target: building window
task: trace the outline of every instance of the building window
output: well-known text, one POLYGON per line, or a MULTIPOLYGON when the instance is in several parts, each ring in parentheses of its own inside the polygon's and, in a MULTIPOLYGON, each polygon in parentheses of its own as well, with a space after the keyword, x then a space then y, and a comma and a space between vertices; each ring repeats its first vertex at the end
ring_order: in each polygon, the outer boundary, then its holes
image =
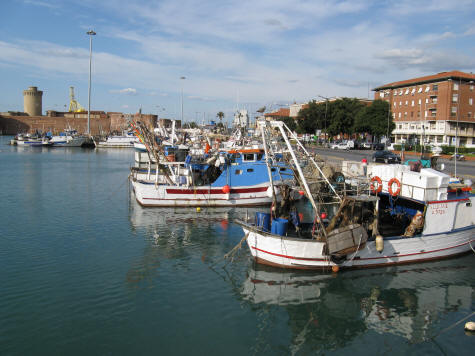
POLYGON ((451 107, 451 116, 455 116, 457 112, 457 107, 453 107, 455 106, 451 107))
POLYGON ((411 91, 411 95, 415 95, 414 94, 416 90, 414 87, 411 91))
POLYGON ((399 106, 402 106, 402 101, 400 101, 399 104, 399 106))
POLYGON ((418 90, 418 93, 422 93, 423 88, 421 86, 418 90))
POLYGON ((380 92, 380 97, 383 98, 384 96, 384 92, 380 92))
POLYGON ((414 99, 413 101, 412 99, 411 106, 414 107, 415 103, 414 99))
POLYGON ((432 87, 433 92, 434 91, 438 91, 438 84, 434 84, 432 87))
POLYGON ((470 91, 473 91, 474 87, 474 85, 470 85, 469 89, 470 87, 470 91))
POLYGON ((471 118, 472 113, 470 112, 469 111, 467 115, 469 119, 470 118, 471 118))
POLYGON ((406 99, 405 104, 406 107, 408 105, 408 101, 406 99))
POLYGON ((426 99, 425 103, 428 104, 429 102, 429 98, 426 98, 426 99))
POLYGON ((425 90, 426 93, 429 92, 430 88, 428 85, 425 90))
POLYGON ((406 89, 405 94, 406 95, 410 94, 409 93, 409 89, 406 89))
POLYGON ((417 116, 419 119, 420 115, 420 111, 417 112, 417 116))
POLYGON ((419 106, 420 104, 421 106, 422 101, 420 98, 418 101, 419 106))
POLYGON ((398 118, 401 118, 401 111, 398 115, 398 118))
POLYGON ((453 86, 453 90, 458 90, 459 85, 457 84, 459 83, 454 83, 453 86))
POLYGON ((458 98, 458 94, 453 94, 452 101, 453 102, 457 102, 458 98))
POLYGON ((412 110, 411 113, 411 115, 410 115, 412 119, 414 115, 413 116, 414 112, 412 110))
POLYGON ((401 131, 402 127, 402 124, 399 124, 398 126, 398 130, 399 128, 401 131))
POLYGON ((473 98, 469 98, 469 105, 473 105, 473 98))
POLYGON ((407 112, 404 112, 404 117, 407 118, 407 112))
POLYGON ((397 104, 396 102, 393 103, 394 105, 395 108, 397 104))

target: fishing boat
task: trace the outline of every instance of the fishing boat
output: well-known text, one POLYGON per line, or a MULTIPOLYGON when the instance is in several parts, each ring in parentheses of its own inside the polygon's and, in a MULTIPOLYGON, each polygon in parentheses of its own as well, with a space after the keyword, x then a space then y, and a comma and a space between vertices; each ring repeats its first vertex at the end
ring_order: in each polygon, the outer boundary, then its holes
MULTIPOLYGON (((381 169, 373 166, 369 183, 370 192, 353 196, 338 197, 338 210, 330 220, 324 221, 309 189, 305 178, 300 169, 298 178, 314 209, 315 219, 309 222, 301 221, 298 214, 290 212, 285 216, 266 216, 258 215, 255 222, 237 221, 243 228, 252 257, 259 263, 280 267, 300 269, 321 269, 360 268, 412 263, 451 257, 472 251, 475 240, 475 195, 462 190, 451 193, 448 175, 429 168, 415 172, 401 165, 380 165, 381 169)), ((279 127, 288 145, 289 150, 292 150, 283 128, 284 124, 279 122, 279 127)), ((298 161, 293 154, 295 166, 299 168, 298 161)))
POLYGON ((109 136, 104 140, 99 140, 95 141, 96 147, 99 148, 134 148, 134 144, 140 140, 132 133, 126 133, 122 135, 113 135, 109 136))
POLYGON ((58 135, 51 135, 50 140, 54 147, 80 147, 84 145, 87 141, 88 137, 83 135, 79 135, 76 130, 69 130, 62 132, 58 135))
MULTIPOLYGON (((259 149, 243 149, 237 151, 223 152, 206 160, 194 161, 192 156, 187 156, 185 162, 165 162, 161 163, 169 174, 162 174, 157 167, 148 171, 148 177, 144 177, 142 172, 132 171, 131 180, 136 199, 142 206, 239 206, 270 205, 272 201, 272 192, 270 186, 264 151, 259 149)), ((275 162, 271 171, 274 182, 277 187, 286 181, 293 181, 293 173, 284 162, 275 162)), ((274 193, 278 193, 278 189, 274 189, 274 193)))
POLYGON ((14 140, 14 144, 21 146, 45 147, 52 146, 53 144, 48 137, 43 137, 39 135, 19 134, 14 140))

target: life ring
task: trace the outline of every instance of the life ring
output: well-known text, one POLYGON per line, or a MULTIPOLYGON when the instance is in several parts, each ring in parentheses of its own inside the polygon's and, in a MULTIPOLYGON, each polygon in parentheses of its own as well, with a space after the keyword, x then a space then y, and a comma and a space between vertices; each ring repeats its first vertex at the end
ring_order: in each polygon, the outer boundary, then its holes
POLYGON ((375 176, 371 178, 370 188, 372 192, 376 194, 381 192, 382 190, 382 180, 377 176, 375 176), (374 183, 377 182, 378 184, 377 188, 376 189, 374 183))
POLYGON ((391 196, 398 196, 401 190, 401 184, 397 178, 393 178, 389 180, 388 185, 388 191, 391 196), (397 188, 394 192, 392 188, 393 186, 393 184, 397 184, 397 188))

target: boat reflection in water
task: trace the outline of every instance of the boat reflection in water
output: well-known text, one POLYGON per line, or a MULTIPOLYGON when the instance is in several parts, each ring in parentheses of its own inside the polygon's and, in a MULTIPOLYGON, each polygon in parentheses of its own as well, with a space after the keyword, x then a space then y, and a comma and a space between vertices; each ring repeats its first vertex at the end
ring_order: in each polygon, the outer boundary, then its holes
POLYGON ((454 322, 453 317, 449 322, 444 321, 448 313, 459 313, 459 318, 455 317, 455 322, 471 313, 474 280, 470 266, 472 256, 467 256, 456 260, 427 263, 422 265, 391 267, 368 270, 349 271, 335 275, 297 271, 282 270, 255 264, 250 268, 240 291, 242 298, 247 302, 264 307, 273 308, 277 305, 288 313, 290 328, 293 332, 292 348, 305 345, 306 350, 314 350, 327 351, 333 348, 340 349, 349 345, 355 337, 372 331, 376 333, 403 337, 411 343, 419 343, 430 339, 454 322))
POLYGON ((258 207, 250 208, 231 208, 225 207, 203 208, 198 211, 196 208, 153 208, 140 206, 131 191, 129 206, 129 216, 132 234, 144 236, 146 242, 142 256, 134 262, 127 274, 127 282, 134 285, 148 279, 152 284, 158 272, 158 267, 166 265, 168 269, 186 270, 190 268, 207 268, 207 264, 222 259, 224 254, 230 250, 236 242, 231 238, 236 235, 240 240, 239 227, 232 224, 232 220, 236 218, 245 220, 246 216, 253 217, 257 211, 263 209, 258 207))

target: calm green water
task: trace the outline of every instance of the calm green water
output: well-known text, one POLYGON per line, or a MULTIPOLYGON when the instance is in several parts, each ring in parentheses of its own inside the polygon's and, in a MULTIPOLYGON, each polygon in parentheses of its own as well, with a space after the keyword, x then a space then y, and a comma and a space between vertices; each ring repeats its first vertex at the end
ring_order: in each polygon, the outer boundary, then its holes
POLYGON ((471 255, 456 259, 407 267, 348 272, 335 276, 319 273, 296 273, 254 267, 246 247, 227 266, 221 259, 243 236, 242 232, 230 219, 246 215, 246 209, 208 209, 198 213, 192 209, 142 209, 133 199, 128 189, 127 178, 129 166, 133 163, 133 152, 129 150, 42 149, 7 146, 9 137, 0 137, 1 196, 0 205, 0 355, 228 355, 349 354, 356 355, 395 354, 434 355, 442 354, 471 355, 475 349, 475 336, 467 336, 463 330, 463 323, 447 330, 451 325, 474 312, 475 257, 471 255))

